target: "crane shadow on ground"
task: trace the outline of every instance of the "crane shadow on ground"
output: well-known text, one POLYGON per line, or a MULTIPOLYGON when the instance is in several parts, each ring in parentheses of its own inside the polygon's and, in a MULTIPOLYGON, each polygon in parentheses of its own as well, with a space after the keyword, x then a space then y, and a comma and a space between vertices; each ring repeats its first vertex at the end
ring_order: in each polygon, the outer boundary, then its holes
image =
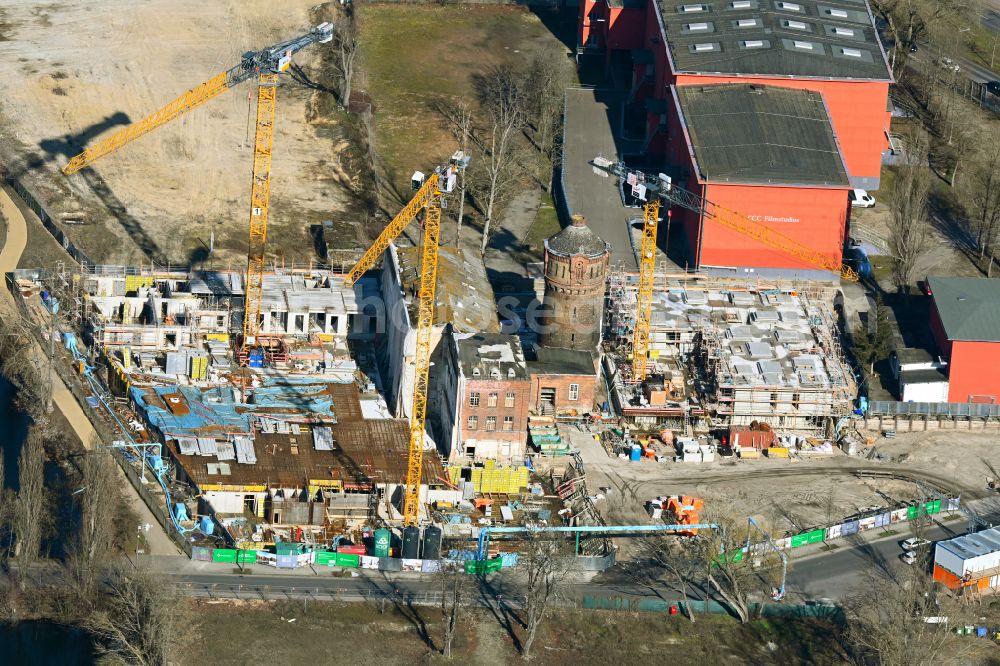
MULTIPOLYGON (((150 260, 160 263, 166 263, 166 259, 158 246, 143 228, 137 219, 129 213, 125 205, 114 193, 103 178, 92 168, 88 167, 79 172, 82 179, 107 210, 150 260)), ((38 145, 43 154, 36 154, 26 159, 24 171, 37 168, 60 157, 68 158, 77 155, 94 139, 115 127, 132 123, 130 117, 122 111, 109 116, 77 133, 41 140, 38 145)), ((19 174, 12 174, 13 178, 17 178, 19 174)))
POLYGON ((112 128, 127 125, 131 122, 130 117, 123 112, 117 112, 106 117, 75 134, 67 134, 60 137, 44 139, 39 142, 38 146, 40 151, 30 152, 21 159, 16 169, 11 171, 6 175, 13 180, 18 180, 27 172, 41 168, 46 164, 55 161, 59 156, 68 158, 79 154, 90 141, 112 128))

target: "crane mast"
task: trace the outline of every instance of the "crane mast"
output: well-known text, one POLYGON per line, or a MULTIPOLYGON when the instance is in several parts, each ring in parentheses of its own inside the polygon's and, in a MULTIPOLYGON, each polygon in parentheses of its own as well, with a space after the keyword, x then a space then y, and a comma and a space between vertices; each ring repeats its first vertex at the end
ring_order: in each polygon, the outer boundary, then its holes
POLYGON ((657 228, 661 203, 680 206, 772 248, 779 250, 810 265, 839 273, 843 279, 856 282, 860 278, 852 268, 784 234, 756 222, 737 212, 706 200, 696 194, 674 185, 669 177, 662 173, 655 175, 629 169, 620 161, 614 162, 602 157, 596 157, 590 162, 596 174, 606 177, 612 175, 631 185, 633 195, 643 202, 644 222, 639 261, 639 284, 637 298, 636 322, 633 332, 632 381, 642 381, 646 378, 648 356, 657 228))
POLYGON ((62 169, 64 174, 70 175, 216 97, 234 86, 254 78, 258 81, 257 107, 251 193, 243 337, 244 350, 259 343, 264 264, 266 244, 276 97, 279 74, 288 68, 295 53, 312 44, 331 42, 334 26, 326 21, 304 34, 257 51, 245 52, 237 65, 190 90, 149 116, 96 143, 69 161, 62 169))
POLYGON ((432 334, 434 324, 436 281, 442 207, 445 195, 454 189, 458 171, 467 167, 468 159, 461 150, 452 155, 449 165, 435 169, 434 173, 424 179, 423 174, 414 174, 414 181, 417 185, 417 192, 383 231, 345 278, 346 285, 353 285, 368 270, 372 268, 388 247, 409 224, 423 211, 423 233, 417 319, 417 334, 414 359, 414 389, 411 405, 406 486, 403 501, 404 526, 416 526, 419 521, 419 495, 422 475, 424 434, 425 436, 432 334))

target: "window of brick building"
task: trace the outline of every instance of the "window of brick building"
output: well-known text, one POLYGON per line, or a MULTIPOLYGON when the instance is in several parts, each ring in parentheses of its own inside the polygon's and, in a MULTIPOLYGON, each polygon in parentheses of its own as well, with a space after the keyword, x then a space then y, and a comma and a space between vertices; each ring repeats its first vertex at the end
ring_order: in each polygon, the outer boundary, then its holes
POLYGON ((480 392, 472 392, 470 395, 469 404, 474 407, 478 407, 480 403, 480 392))
POLYGON ((515 403, 515 392, 507 392, 505 395, 505 401, 504 406, 508 408, 514 407, 515 403))
POLYGON ((579 400, 579 384, 569 384, 568 395, 568 400, 573 401, 579 400))
POLYGON ((487 432, 492 432, 496 430, 496 416, 487 416, 485 422, 486 426, 485 428, 487 432))
POLYGON ((498 394, 494 392, 488 393, 488 398, 487 407, 496 407, 498 403, 498 394))
POLYGON ((503 416, 503 431, 509 432, 513 430, 513 416, 503 416))
POLYGON ((472 430, 478 430, 478 416, 473 415, 468 417, 467 422, 467 429, 471 431, 472 430))

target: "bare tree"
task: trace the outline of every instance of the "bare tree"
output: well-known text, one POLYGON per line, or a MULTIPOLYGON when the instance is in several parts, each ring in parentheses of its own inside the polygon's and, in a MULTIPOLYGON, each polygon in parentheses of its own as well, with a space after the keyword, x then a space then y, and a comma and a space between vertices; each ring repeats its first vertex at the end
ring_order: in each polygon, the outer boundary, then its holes
MULTIPOLYGON (((949 625, 962 625, 970 613, 953 599, 937 592, 924 567, 917 563, 902 570, 899 565, 872 562, 865 574, 865 582, 860 592, 845 600, 844 605, 848 619, 847 630, 848 639, 860 663, 875 663, 881 666, 929 666, 942 663, 964 663, 963 656, 968 656, 973 641, 963 640, 934 619, 946 617, 949 625)), ((921 557, 926 565, 926 552, 921 557)))
POLYGON ((508 67, 496 67, 480 77, 478 87, 480 102, 488 117, 486 128, 472 136, 478 152, 477 159, 473 162, 472 179, 472 193, 479 202, 485 218, 480 253, 485 253, 494 219, 513 194, 515 187, 524 175, 524 160, 521 139, 525 124, 525 95, 523 77, 508 67))
POLYGON ((995 142, 991 142, 978 154, 970 185, 971 191, 969 199, 975 216, 974 226, 980 261, 984 260, 986 253, 990 254, 987 270, 987 276, 992 278, 992 268, 994 261, 995 248, 1000 232, 1000 146, 995 142))
POLYGON ((540 536, 535 536, 527 542, 527 548, 520 560, 520 566, 526 577, 524 588, 525 604, 525 637, 522 643, 521 652, 523 658, 529 659, 536 635, 560 587, 569 574, 569 559, 561 547, 561 542, 546 539, 540 536))
POLYGON ((533 130, 534 142, 542 157, 541 168, 546 171, 542 176, 547 184, 546 189, 551 192, 554 169, 557 165, 562 126, 561 120, 565 89, 569 82, 570 69, 563 48, 552 48, 534 58, 528 71, 526 90, 530 119, 528 124, 533 130))
POLYGON ((927 170, 918 164, 909 163, 898 168, 895 184, 891 199, 891 217, 889 225, 888 249, 891 256, 891 269, 893 282, 897 289, 907 292, 914 278, 915 264, 928 248, 929 238, 929 229, 926 219, 928 198, 930 186, 927 170))
POLYGON ((656 569, 649 582, 666 582, 682 597, 681 605, 687 618, 693 623, 695 618, 692 606, 689 602, 693 590, 700 589, 704 584, 704 567, 697 549, 690 543, 684 541, 675 536, 665 536, 644 540, 650 562, 656 569))
POLYGON ((748 623, 751 618, 751 601, 754 596, 769 597, 773 591, 774 579, 780 558, 772 551, 745 553, 743 549, 748 540, 749 532, 748 526, 736 523, 727 517, 707 521, 719 525, 718 529, 703 532, 695 543, 697 558, 703 568, 703 576, 709 587, 742 623, 748 623))
MULTIPOLYGON (((462 98, 454 105, 453 120, 453 131, 459 143, 460 148, 463 152, 467 152, 470 137, 473 127, 471 108, 466 100, 462 98)), ((466 177, 465 168, 459 172, 459 208, 457 214, 457 230, 455 246, 461 248, 461 232, 464 219, 464 211, 466 195, 466 177)))
POLYGON ((80 511, 80 522, 75 545, 67 561, 67 570, 76 587, 80 598, 89 599, 93 597, 98 574, 104 562, 114 549, 116 540, 115 517, 116 508, 122 503, 116 466, 106 449, 96 449, 82 458, 80 466, 80 487, 73 493, 80 511))
POLYGON ((442 655, 449 660, 452 655, 452 646, 457 629, 462 608, 466 603, 470 591, 469 578, 462 567, 450 566, 442 569, 438 576, 441 594, 441 606, 443 637, 442 655))
POLYGON ((22 573, 37 560, 40 554, 43 527, 45 519, 47 500, 44 482, 44 461, 45 455, 40 430, 33 425, 30 429, 22 448, 18 463, 19 471, 19 486, 17 496, 15 523, 16 544, 15 555, 22 573))
POLYGON ((143 666, 166 666, 173 660, 179 641, 181 619, 179 599, 175 591, 149 571, 121 566, 111 570, 106 586, 107 592, 104 604, 86 619, 86 627, 102 640, 99 649, 110 657, 125 663, 143 666))
POLYGON ((340 101, 344 110, 349 108, 358 50, 357 27, 352 11, 346 14, 343 20, 339 22, 337 34, 337 43, 339 54, 337 61, 337 68, 341 77, 340 101))

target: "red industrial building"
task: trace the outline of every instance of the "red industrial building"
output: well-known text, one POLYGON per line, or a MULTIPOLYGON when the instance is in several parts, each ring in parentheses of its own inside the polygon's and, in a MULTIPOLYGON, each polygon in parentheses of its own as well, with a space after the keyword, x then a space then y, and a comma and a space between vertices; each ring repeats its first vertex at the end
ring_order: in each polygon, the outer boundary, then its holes
MULTIPOLYGON (((664 169, 693 191, 825 253, 840 256, 848 219, 850 188, 878 189, 883 151, 887 150, 889 125, 888 90, 892 77, 867 3, 863 0, 718 0, 672 4, 657 0, 581 0, 578 54, 602 57, 614 80, 629 88, 624 100, 626 121, 645 118, 642 159, 664 155, 664 169), (813 120, 824 124, 823 136, 787 136, 778 115, 755 136, 756 143, 740 142, 739 128, 726 127, 730 118, 713 112, 710 118, 699 118, 711 104, 699 104, 685 89, 700 88, 706 96, 713 87, 741 83, 773 98, 758 111, 761 115, 787 103, 806 114, 796 118, 801 129, 813 120), (743 145, 742 163, 733 165, 709 157, 706 150, 724 147, 722 143, 700 142, 691 133, 707 135, 711 122, 730 130, 708 138, 727 142, 727 151, 743 145), (814 142, 835 143, 837 155, 828 155, 819 172, 810 171, 818 162, 802 161, 814 142), (773 88, 808 91, 809 97, 795 98, 766 92, 773 88), (792 144, 798 157, 783 151, 790 139, 805 139, 792 144), (783 161, 789 168, 770 174, 783 161)), ((802 269, 804 264, 733 233, 688 218, 682 222, 688 249, 686 260, 694 267, 728 266, 802 269)), ((717 97, 731 112, 739 114, 742 129, 748 121, 746 110, 733 105, 741 94, 731 91, 717 97)))
POLYGON ((929 277, 928 282, 933 298, 930 316, 930 327, 936 343, 947 363, 948 381, 948 403, 979 403, 996 404, 1000 395, 1000 279, 929 277))

